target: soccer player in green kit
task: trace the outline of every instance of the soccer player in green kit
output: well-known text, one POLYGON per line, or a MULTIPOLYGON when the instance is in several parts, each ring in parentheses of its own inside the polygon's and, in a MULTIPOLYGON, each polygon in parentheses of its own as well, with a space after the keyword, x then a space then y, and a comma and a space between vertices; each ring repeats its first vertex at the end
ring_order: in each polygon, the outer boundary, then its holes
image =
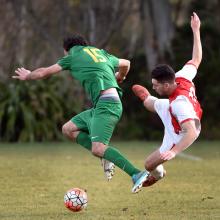
POLYGON ((63 134, 72 140, 74 140, 85 148, 92 152, 92 154, 102 159, 102 163, 108 180, 111 179, 114 173, 114 164, 126 172, 131 177, 134 184, 132 188, 132 192, 135 193, 141 189, 143 182, 145 182, 149 174, 147 171, 141 171, 133 166, 116 148, 109 146, 109 142, 112 135, 113 131, 121 116, 122 112, 121 96, 122 92, 118 84, 124 80, 130 68, 130 62, 124 59, 120 59, 108 53, 104 50, 101 50, 92 46, 88 46, 86 41, 81 35, 74 35, 64 39, 63 44, 64 52, 65 56, 60 59, 56 64, 45 68, 39 68, 33 71, 28 70, 24 68, 19 68, 15 71, 16 75, 12 77, 21 80, 35 80, 44 78, 60 72, 63 70, 69 70, 72 77, 79 81, 91 99, 93 104, 93 108, 82 112, 63 125, 62 130, 63 134), (118 68, 118 72, 115 73, 116 68, 118 68))

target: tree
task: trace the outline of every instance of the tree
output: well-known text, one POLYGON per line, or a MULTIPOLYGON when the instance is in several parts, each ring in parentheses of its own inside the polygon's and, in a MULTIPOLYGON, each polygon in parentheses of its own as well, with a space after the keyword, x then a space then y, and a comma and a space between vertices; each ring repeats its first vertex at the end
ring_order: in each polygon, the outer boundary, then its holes
POLYGON ((166 59, 165 55, 168 53, 172 55, 171 42, 174 34, 174 30, 173 23, 171 19, 171 8, 170 4, 168 0, 156 0, 158 1, 150 0, 148 1, 142 0, 140 5, 141 9, 141 16, 143 31, 143 38, 144 44, 143 42, 148 68, 150 70, 152 70, 158 62, 164 62, 166 59))

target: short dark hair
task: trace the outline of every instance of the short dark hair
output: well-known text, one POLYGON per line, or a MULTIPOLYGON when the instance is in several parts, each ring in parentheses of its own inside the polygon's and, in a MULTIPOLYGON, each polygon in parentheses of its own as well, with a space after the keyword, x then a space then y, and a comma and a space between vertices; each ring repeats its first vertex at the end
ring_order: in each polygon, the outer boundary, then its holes
POLYGON ((68 52, 72 47, 77 46, 87 46, 87 42, 83 36, 76 34, 75 34, 70 37, 65 37, 63 40, 63 48, 68 52))
POLYGON ((165 64, 161 64, 159 65, 158 65, 153 69, 151 73, 151 77, 152 79, 156 79, 158 82, 163 83, 167 82, 171 82, 175 80, 175 72, 169 65, 165 64))

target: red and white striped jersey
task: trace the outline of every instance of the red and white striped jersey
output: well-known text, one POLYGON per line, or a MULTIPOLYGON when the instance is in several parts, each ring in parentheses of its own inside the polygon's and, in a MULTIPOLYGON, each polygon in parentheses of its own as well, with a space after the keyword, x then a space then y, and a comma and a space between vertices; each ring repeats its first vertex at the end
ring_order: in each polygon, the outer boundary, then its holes
POLYGON ((181 70, 176 73, 176 77, 175 82, 177 83, 177 87, 174 91, 169 97, 169 101, 170 105, 169 107, 169 111, 171 115, 172 124, 174 128, 175 133, 178 134, 181 130, 181 124, 189 120, 197 119, 199 122, 202 116, 202 110, 200 105, 195 94, 195 87, 193 82, 192 81, 196 75, 197 71, 197 69, 193 63, 188 62, 181 70))

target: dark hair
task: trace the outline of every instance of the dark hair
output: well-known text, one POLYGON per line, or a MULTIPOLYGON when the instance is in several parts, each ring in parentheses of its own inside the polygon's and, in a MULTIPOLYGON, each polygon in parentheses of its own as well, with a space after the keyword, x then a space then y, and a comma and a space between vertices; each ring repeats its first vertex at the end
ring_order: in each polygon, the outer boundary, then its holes
POLYGON ((87 41, 80 35, 77 34, 73 35, 71 37, 67 37, 63 39, 63 48, 68 52, 72 47, 77 46, 87 46, 87 41))
POLYGON ((151 77, 152 79, 156 79, 158 82, 163 83, 167 82, 171 82, 175 80, 175 72, 169 65, 165 64, 161 64, 159 65, 158 65, 153 69, 151 73, 151 77))

